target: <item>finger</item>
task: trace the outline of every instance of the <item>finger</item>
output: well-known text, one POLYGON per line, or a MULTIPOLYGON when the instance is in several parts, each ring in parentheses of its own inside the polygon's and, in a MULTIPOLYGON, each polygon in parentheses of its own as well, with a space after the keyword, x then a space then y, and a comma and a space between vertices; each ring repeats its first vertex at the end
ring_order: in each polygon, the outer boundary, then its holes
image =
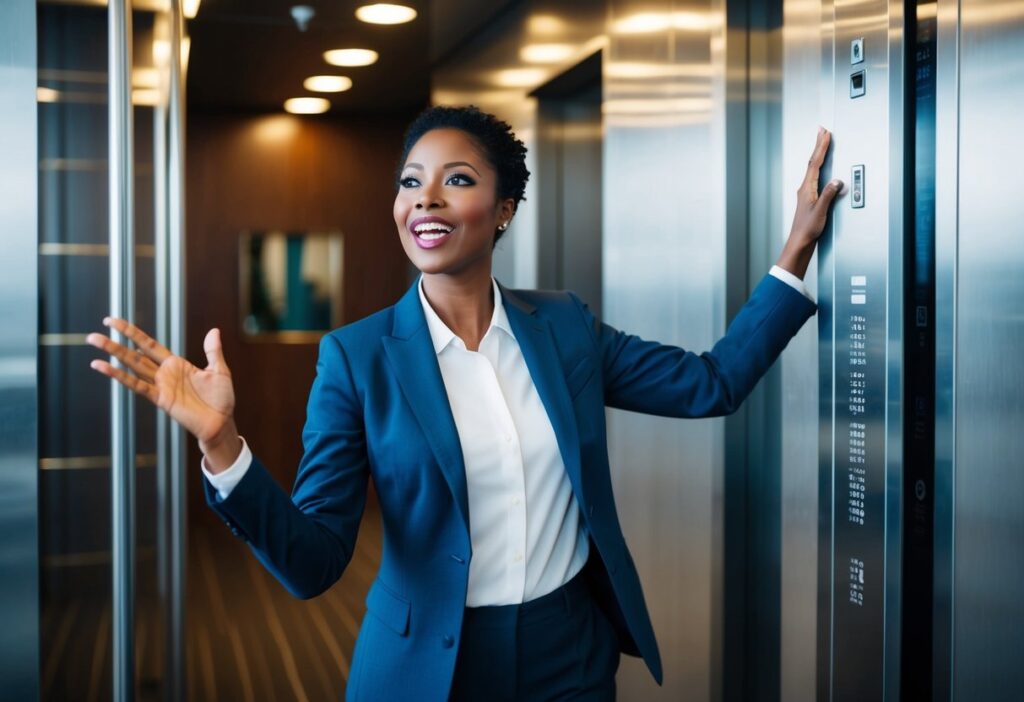
POLYGON ((114 317, 106 317, 103 321, 104 325, 113 328, 134 342, 141 352, 159 364, 172 355, 170 351, 133 324, 122 319, 114 317))
POLYGON ((815 148, 809 161, 805 179, 802 186, 806 191, 811 192, 817 195, 820 171, 826 156, 830 142, 831 135, 829 131, 821 127, 819 131, 815 148))
POLYGON ((87 343, 96 347, 117 358, 140 377, 149 382, 153 381, 159 367, 151 360, 135 350, 126 347, 113 341, 105 335, 94 333, 90 333, 86 338, 87 343))
POLYGON ((102 360, 97 359, 90 362, 90 367, 99 372, 119 382, 126 387, 149 400, 155 405, 157 405, 159 394, 155 386, 140 379, 102 360))
POLYGON ((818 200, 813 206, 816 210, 822 208, 827 209, 831 204, 835 198, 841 191, 844 185, 842 181, 838 179, 832 179, 823 189, 818 200))
POLYGON ((208 369, 218 372, 229 372, 223 353, 220 332, 218 328, 213 328, 207 334, 204 339, 204 350, 206 354, 208 362, 208 369))

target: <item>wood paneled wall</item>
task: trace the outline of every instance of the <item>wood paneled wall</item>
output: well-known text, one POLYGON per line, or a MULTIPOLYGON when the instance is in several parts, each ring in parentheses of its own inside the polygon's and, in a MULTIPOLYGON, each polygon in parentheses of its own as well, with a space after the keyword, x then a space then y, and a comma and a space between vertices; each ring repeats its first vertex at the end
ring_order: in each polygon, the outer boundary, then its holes
MULTIPOLYGON (((344 321, 353 322, 395 302, 406 289, 414 272, 402 250, 392 218, 394 170, 399 156, 403 130, 412 116, 360 120, 278 115, 256 116, 190 113, 187 127, 186 206, 187 355, 193 362, 206 366, 202 343, 208 329, 220 327, 226 358, 235 380, 237 425, 253 449, 283 487, 290 490, 302 451, 301 436, 307 397, 315 372, 318 345, 245 342, 240 328, 238 239, 242 230, 338 230, 344 234, 344 321)), ((190 512, 193 518, 216 519, 203 503, 198 448, 190 438, 190 512)))

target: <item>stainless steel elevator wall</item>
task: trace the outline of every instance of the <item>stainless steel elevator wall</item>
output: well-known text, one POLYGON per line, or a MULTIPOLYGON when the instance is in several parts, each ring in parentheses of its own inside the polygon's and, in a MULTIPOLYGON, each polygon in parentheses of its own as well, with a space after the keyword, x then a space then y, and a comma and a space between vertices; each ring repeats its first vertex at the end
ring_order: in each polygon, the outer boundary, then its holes
MULTIPOLYGON (((817 324, 809 322, 795 337, 781 358, 781 412, 782 418, 781 505, 780 696, 782 700, 814 700, 816 693, 818 565, 819 413, 820 398, 818 365, 819 335, 817 324)), ((782 87, 782 187, 781 230, 787 233, 796 204, 796 188, 789 185, 799 183, 806 170, 809 135, 813 135, 819 125, 832 126, 833 101, 833 65, 822 60, 823 53, 832 49, 832 26, 822 23, 822 2, 815 0, 784 0, 782 87)), ((815 300, 820 299, 817 254, 805 278, 805 287, 815 300)))
POLYGON ((952 85, 939 93, 939 143, 947 150, 958 144, 956 169, 950 171, 950 160, 940 161, 936 184, 940 191, 939 244, 947 249, 939 258, 937 297, 953 302, 939 326, 953 352, 940 355, 940 424, 944 429, 937 467, 937 501, 954 505, 937 520, 936 569, 951 601, 937 626, 951 626, 952 637, 938 655, 950 677, 941 682, 952 689, 952 700, 1018 700, 1024 685, 1024 556, 1024 402, 1020 396, 1024 383, 1024 275, 1024 246, 1020 245, 1024 210, 1016 181, 1024 150, 1020 131, 1024 102, 1024 5, 1020 0, 963 0, 959 4, 959 38, 956 33, 957 2, 939 2, 939 83, 958 80, 958 97, 952 85), (959 231, 950 240, 953 221, 959 231))
POLYGON ((0 246, 0 319, 4 320, 0 348, 0 574, 0 666, 1 696, 10 699, 36 699, 39 694, 39 571, 37 403, 38 342, 37 333, 38 298, 37 126, 36 95, 36 7, 32 0, 14 0, 0 4, 0 117, 0 187, 3 193, 0 215, 3 242, 0 246))

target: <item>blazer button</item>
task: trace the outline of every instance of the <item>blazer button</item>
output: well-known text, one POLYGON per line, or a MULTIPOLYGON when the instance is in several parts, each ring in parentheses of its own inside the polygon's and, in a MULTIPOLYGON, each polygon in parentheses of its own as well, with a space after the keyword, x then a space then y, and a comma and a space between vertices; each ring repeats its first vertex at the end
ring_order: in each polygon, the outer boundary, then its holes
POLYGON ((454 638, 450 635, 445 635, 442 640, 442 646, 447 649, 453 647, 454 643, 454 638))

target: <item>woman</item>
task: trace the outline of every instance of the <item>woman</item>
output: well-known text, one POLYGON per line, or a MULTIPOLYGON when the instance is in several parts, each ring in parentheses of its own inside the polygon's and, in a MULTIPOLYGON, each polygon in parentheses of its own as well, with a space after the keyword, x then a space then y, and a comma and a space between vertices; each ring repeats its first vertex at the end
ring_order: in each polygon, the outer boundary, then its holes
POLYGON ((351 557, 371 475, 378 491, 385 533, 383 561, 369 594, 346 693, 351 700, 611 700, 620 652, 642 656, 660 684, 661 663, 639 580, 616 517, 609 472, 604 406, 675 417, 717 416, 734 411, 815 308, 802 293, 802 279, 840 183, 832 180, 818 197, 818 175, 830 138, 822 129, 801 190, 793 228, 780 259, 712 351, 701 356, 624 334, 598 321, 574 294, 508 290, 491 278, 492 251, 522 201, 526 181, 525 148, 505 123, 472 107, 429 109, 411 125, 404 146, 393 215, 405 252, 422 274, 397 304, 323 337, 303 433, 304 452, 291 497, 279 488, 239 435, 233 419, 233 385, 216 328, 205 336, 206 370, 197 369, 122 319, 103 320, 137 344, 135 352, 93 333, 88 342, 119 358, 134 376, 97 359, 91 366, 153 401, 199 439, 208 503, 294 596, 312 598, 336 583, 351 557))

